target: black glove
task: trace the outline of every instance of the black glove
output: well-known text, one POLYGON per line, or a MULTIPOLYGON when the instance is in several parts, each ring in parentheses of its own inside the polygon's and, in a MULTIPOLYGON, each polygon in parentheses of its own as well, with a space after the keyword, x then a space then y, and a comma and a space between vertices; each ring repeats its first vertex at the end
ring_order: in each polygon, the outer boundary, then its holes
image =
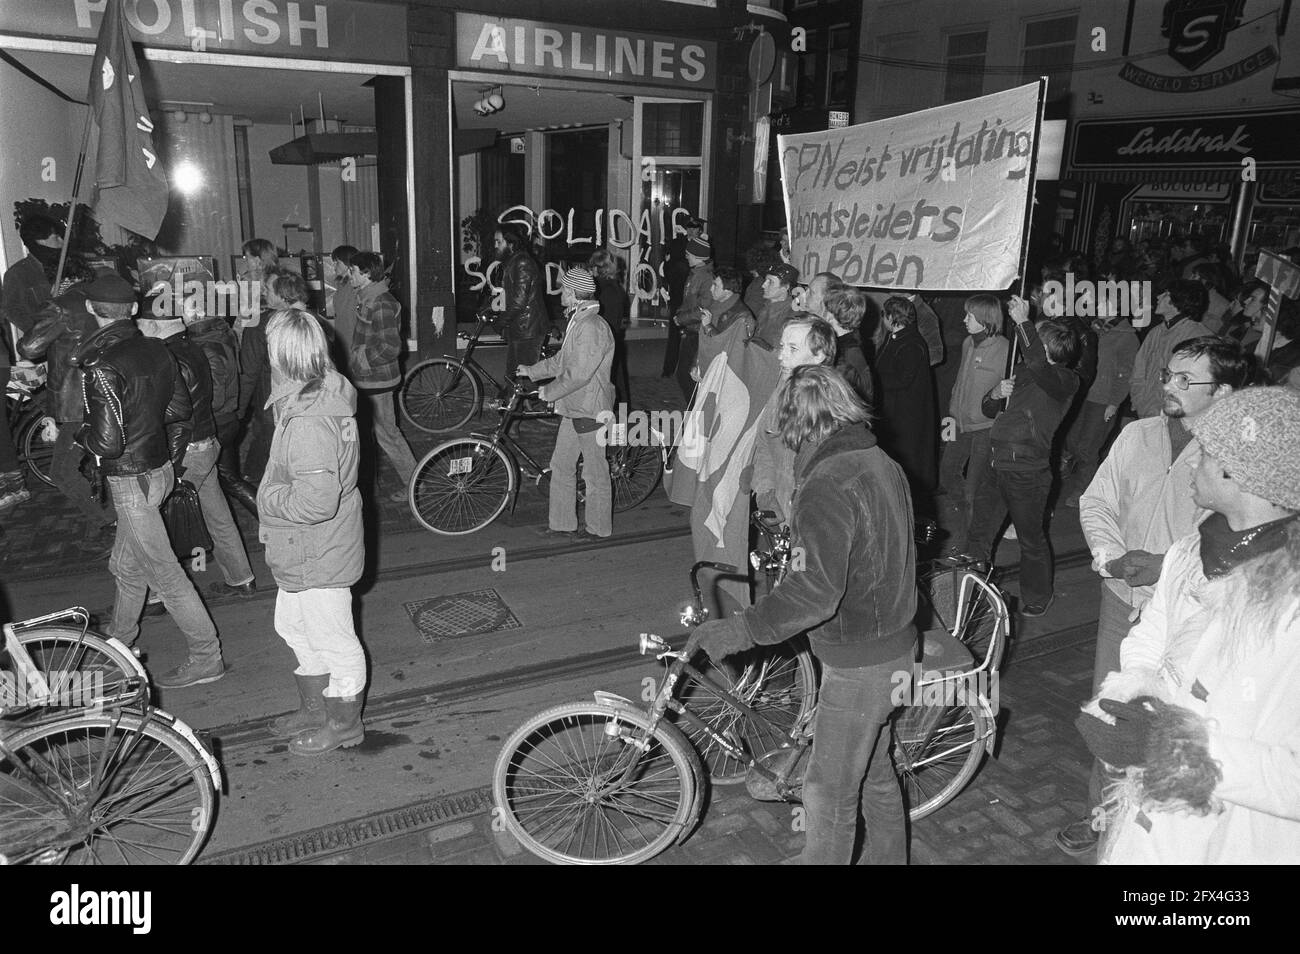
POLYGON ((1157 717, 1165 707, 1164 703, 1154 697, 1144 696, 1127 703, 1102 698, 1099 704, 1103 710, 1117 719, 1114 727, 1090 714, 1082 714, 1075 723, 1091 753, 1104 762, 1116 768, 1124 768, 1135 765, 1144 765, 1147 760, 1147 749, 1157 717))
POLYGON ((700 649, 707 653, 709 657, 716 660, 750 648, 752 644, 741 622, 733 617, 726 619, 708 621, 697 627, 688 641, 688 649, 700 649))

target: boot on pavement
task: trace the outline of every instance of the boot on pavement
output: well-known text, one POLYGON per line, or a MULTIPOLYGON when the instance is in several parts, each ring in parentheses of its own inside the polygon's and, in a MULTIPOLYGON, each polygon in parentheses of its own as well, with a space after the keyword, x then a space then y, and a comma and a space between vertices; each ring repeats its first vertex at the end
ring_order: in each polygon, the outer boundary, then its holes
POLYGON ((221 485, 227 496, 242 506, 253 516, 258 516, 256 499, 257 489, 254 485, 241 478, 233 478, 222 475, 221 485))
POLYGON ((325 754, 338 748, 350 747, 360 744, 365 737, 361 717, 362 702, 359 695, 350 697, 323 697, 324 705, 327 718, 322 728, 309 730, 298 735, 290 742, 289 749, 293 754, 305 756, 316 756, 325 754))
POLYGON ((326 718, 323 697, 323 693, 330 680, 329 674, 313 675, 302 675, 295 673, 294 677, 300 698, 300 708, 294 712, 273 720, 270 726, 273 736, 279 738, 291 738, 305 731, 322 728, 325 724, 326 718))

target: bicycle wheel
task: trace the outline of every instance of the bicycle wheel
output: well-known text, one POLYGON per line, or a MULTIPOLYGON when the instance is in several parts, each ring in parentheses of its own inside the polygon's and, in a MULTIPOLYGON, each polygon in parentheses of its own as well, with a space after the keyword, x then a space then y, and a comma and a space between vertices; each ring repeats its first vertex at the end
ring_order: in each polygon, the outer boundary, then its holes
POLYGON ((441 357, 427 360, 418 364, 408 372, 399 391, 399 405, 406 420, 419 430, 433 434, 445 433, 463 427, 480 411, 482 403, 482 388, 477 376, 457 360, 441 357))
POLYGON ((7 738, 0 773, 13 781, 0 788, 0 853, 13 858, 31 854, 34 849, 62 851, 64 864, 187 864, 198 854, 212 825, 215 805, 214 787, 202 757, 189 741, 169 726, 147 716, 118 712, 97 715, 83 714, 21 730, 7 738), (41 798, 22 797, 22 793, 41 794, 41 798))
POLYGON ((39 671, 45 674, 51 690, 76 693, 78 705, 113 704, 135 694, 135 685, 148 683, 148 677, 140 663, 124 645, 90 632, 83 637, 79 628, 68 626, 44 626, 38 629, 20 633, 17 638, 39 671))
POLYGON ((637 507, 649 497, 659 482, 662 472, 662 460, 658 447, 642 445, 634 446, 621 445, 606 447, 606 456, 610 467, 613 503, 613 512, 622 512, 637 507))
MULTIPOLYGON (((762 647, 727 659, 723 665, 702 658, 699 668, 761 716, 758 720, 733 707, 710 687, 690 678, 683 681, 678 700, 716 733, 755 757, 780 747, 802 717, 816 705, 817 687, 815 664, 803 638, 768 647, 762 647)), ((744 782, 747 763, 733 757, 705 731, 676 720, 697 750, 713 783, 723 785, 744 782)))
POLYGON ((652 733, 647 718, 640 713, 592 703, 572 703, 543 711, 515 731, 503 746, 494 770, 495 811, 509 831, 532 853, 551 862, 574 864, 635 864, 653 857, 668 847, 691 821, 695 782, 691 762, 695 757, 676 734, 659 730, 652 733))
POLYGON ((443 443, 431 450, 417 465, 408 489, 408 502, 415 517, 426 529, 443 535, 464 535, 480 530, 494 521, 506 507, 512 498, 518 478, 515 464, 501 447, 490 441, 478 438, 467 438, 443 443))
POLYGON ((982 710, 975 705, 953 706, 914 705, 901 708, 894 727, 895 747, 895 766, 903 786, 904 797, 913 821, 926 817, 956 797, 976 774, 985 753, 984 741, 993 729, 982 710))
POLYGON ((35 413, 28 416, 19 427, 17 445, 23 461, 33 476, 48 486, 55 486, 52 474, 52 461, 55 439, 47 438, 47 432, 52 429, 57 433, 57 425, 53 417, 47 414, 35 413))

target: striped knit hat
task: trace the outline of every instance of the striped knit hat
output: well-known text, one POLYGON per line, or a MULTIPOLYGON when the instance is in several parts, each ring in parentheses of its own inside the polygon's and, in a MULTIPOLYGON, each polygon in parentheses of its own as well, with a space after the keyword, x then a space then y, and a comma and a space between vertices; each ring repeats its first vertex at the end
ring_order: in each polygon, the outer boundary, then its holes
POLYGON ((1248 492, 1278 506, 1300 511, 1300 391, 1284 386, 1246 388, 1227 395, 1188 424, 1205 452, 1215 457, 1238 484, 1248 492))
POLYGON ((685 251, 690 254, 703 259, 709 259, 712 255, 712 248, 711 244, 708 240, 701 237, 692 237, 686 242, 685 251))
POLYGON ((562 287, 570 290, 579 300, 589 300, 594 298, 596 294, 596 286, 592 274, 585 268, 578 265, 566 271, 561 282, 562 287))

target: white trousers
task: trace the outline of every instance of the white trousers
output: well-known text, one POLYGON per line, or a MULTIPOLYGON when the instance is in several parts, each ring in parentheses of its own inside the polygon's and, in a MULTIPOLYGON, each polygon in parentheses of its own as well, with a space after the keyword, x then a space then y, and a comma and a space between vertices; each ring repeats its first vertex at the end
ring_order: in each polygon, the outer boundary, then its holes
POLYGON ((366 665, 364 653, 354 630, 350 588, 319 588, 295 592, 279 591, 276 604, 274 623, 277 632, 295 654, 298 662, 297 675, 330 675, 330 682, 323 694, 333 697, 350 697, 359 695, 366 686, 366 665))

